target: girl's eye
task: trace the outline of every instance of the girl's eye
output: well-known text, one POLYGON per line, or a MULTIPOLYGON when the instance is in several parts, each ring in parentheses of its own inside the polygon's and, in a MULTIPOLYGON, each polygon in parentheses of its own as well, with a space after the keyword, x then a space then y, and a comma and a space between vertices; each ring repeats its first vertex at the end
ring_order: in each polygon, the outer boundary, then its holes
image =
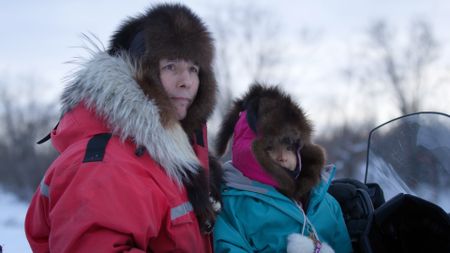
POLYGON ((289 151, 295 151, 295 147, 293 145, 289 145, 285 148, 289 151))
POLYGON ((270 152, 273 151, 273 146, 267 146, 265 149, 266 152, 270 152))

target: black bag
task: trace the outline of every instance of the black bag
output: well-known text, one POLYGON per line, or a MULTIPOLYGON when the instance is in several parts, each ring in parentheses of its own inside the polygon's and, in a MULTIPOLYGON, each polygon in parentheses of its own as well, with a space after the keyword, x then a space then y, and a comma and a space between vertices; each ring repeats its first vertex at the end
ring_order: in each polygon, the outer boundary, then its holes
POLYGON ((407 252, 450 252, 450 217, 442 208, 430 202, 418 197, 407 194, 399 194, 375 210, 373 217, 373 221, 370 225, 369 230, 367 235, 371 246, 372 252, 377 253, 387 253, 394 252, 398 253, 407 252))
POLYGON ((387 253, 394 252, 398 253, 431 252, 450 252, 450 216, 440 207, 430 202, 415 196, 407 194, 399 194, 385 203, 383 193, 379 185, 374 183, 364 184, 358 180, 345 178, 333 181, 328 191, 340 204, 352 242, 354 253, 387 253))

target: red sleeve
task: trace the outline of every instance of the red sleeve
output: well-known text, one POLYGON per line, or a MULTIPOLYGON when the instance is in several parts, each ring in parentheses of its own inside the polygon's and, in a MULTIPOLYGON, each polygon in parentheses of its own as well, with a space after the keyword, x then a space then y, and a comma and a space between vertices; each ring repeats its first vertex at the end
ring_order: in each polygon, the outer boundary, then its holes
POLYGON ((41 191, 39 186, 36 192, 33 197, 27 212, 25 220, 25 229, 26 235, 31 247, 35 253, 48 252, 48 236, 50 231, 49 226, 47 212, 48 214, 48 202, 46 197, 42 196, 41 191))
MULTIPOLYGON (((152 186, 151 180, 143 181, 134 173, 130 172, 130 168, 122 168, 109 163, 83 163, 70 182, 58 182, 59 178, 53 178, 50 184, 50 211, 51 231, 48 237, 50 252, 145 252, 152 237, 156 237, 161 225, 167 204, 163 196, 156 187, 152 186)), ((41 204, 42 200, 32 202, 30 217, 28 222, 32 228, 34 222, 39 227, 39 217, 38 213, 43 211, 41 204)), ((33 236, 37 242, 38 240, 36 232, 33 236)))

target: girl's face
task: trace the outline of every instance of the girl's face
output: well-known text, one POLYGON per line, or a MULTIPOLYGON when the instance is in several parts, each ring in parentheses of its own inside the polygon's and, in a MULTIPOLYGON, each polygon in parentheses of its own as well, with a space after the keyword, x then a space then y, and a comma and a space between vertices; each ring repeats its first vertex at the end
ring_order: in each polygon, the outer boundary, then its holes
POLYGON ((199 84, 199 66, 190 61, 179 59, 172 60, 170 59, 161 59, 159 63, 160 79, 165 91, 169 97, 172 104, 175 109, 177 115, 177 119, 180 120, 184 119, 190 106, 194 100, 198 90, 199 84))
POLYGON ((270 147, 266 149, 270 157, 274 162, 283 167, 292 171, 294 171, 297 165, 297 157, 296 152, 294 147, 288 145, 282 144, 278 144, 280 145, 275 145, 270 147))

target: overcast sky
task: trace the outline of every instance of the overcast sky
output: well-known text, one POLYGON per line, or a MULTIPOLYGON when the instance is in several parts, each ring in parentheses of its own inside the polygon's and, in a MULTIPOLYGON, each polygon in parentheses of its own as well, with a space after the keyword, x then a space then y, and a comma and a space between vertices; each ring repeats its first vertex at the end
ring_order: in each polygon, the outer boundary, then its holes
MULTIPOLYGON (((125 17, 138 14, 153 4, 162 1, 134 0, 130 1, 116 0, 67 0, 63 1, 51 0, 19 0, 15 1, 3 1, 0 11, 0 78, 13 79, 19 76, 31 76, 47 85, 42 95, 58 95, 63 86, 61 81, 74 66, 65 63, 84 51, 78 47, 82 45, 81 33, 94 33, 107 47, 110 35, 125 17)), ((442 0, 318 0, 311 1, 264 0, 248 0, 248 2, 266 10, 269 15, 283 26, 283 36, 289 37, 298 34, 301 26, 320 34, 323 48, 318 56, 321 59, 311 60, 307 67, 312 69, 312 79, 320 77, 320 82, 337 82, 336 75, 328 73, 331 69, 328 65, 345 60, 341 53, 345 47, 349 47, 349 42, 361 35, 375 19, 383 19, 401 29, 405 29, 412 19, 419 17, 427 20, 433 26, 437 40, 445 44, 450 42, 450 1, 442 0)), ((190 7, 208 23, 208 19, 221 11, 210 7, 225 1, 198 0, 181 1, 190 7)), ((303 94, 310 98, 310 93, 303 94)))

